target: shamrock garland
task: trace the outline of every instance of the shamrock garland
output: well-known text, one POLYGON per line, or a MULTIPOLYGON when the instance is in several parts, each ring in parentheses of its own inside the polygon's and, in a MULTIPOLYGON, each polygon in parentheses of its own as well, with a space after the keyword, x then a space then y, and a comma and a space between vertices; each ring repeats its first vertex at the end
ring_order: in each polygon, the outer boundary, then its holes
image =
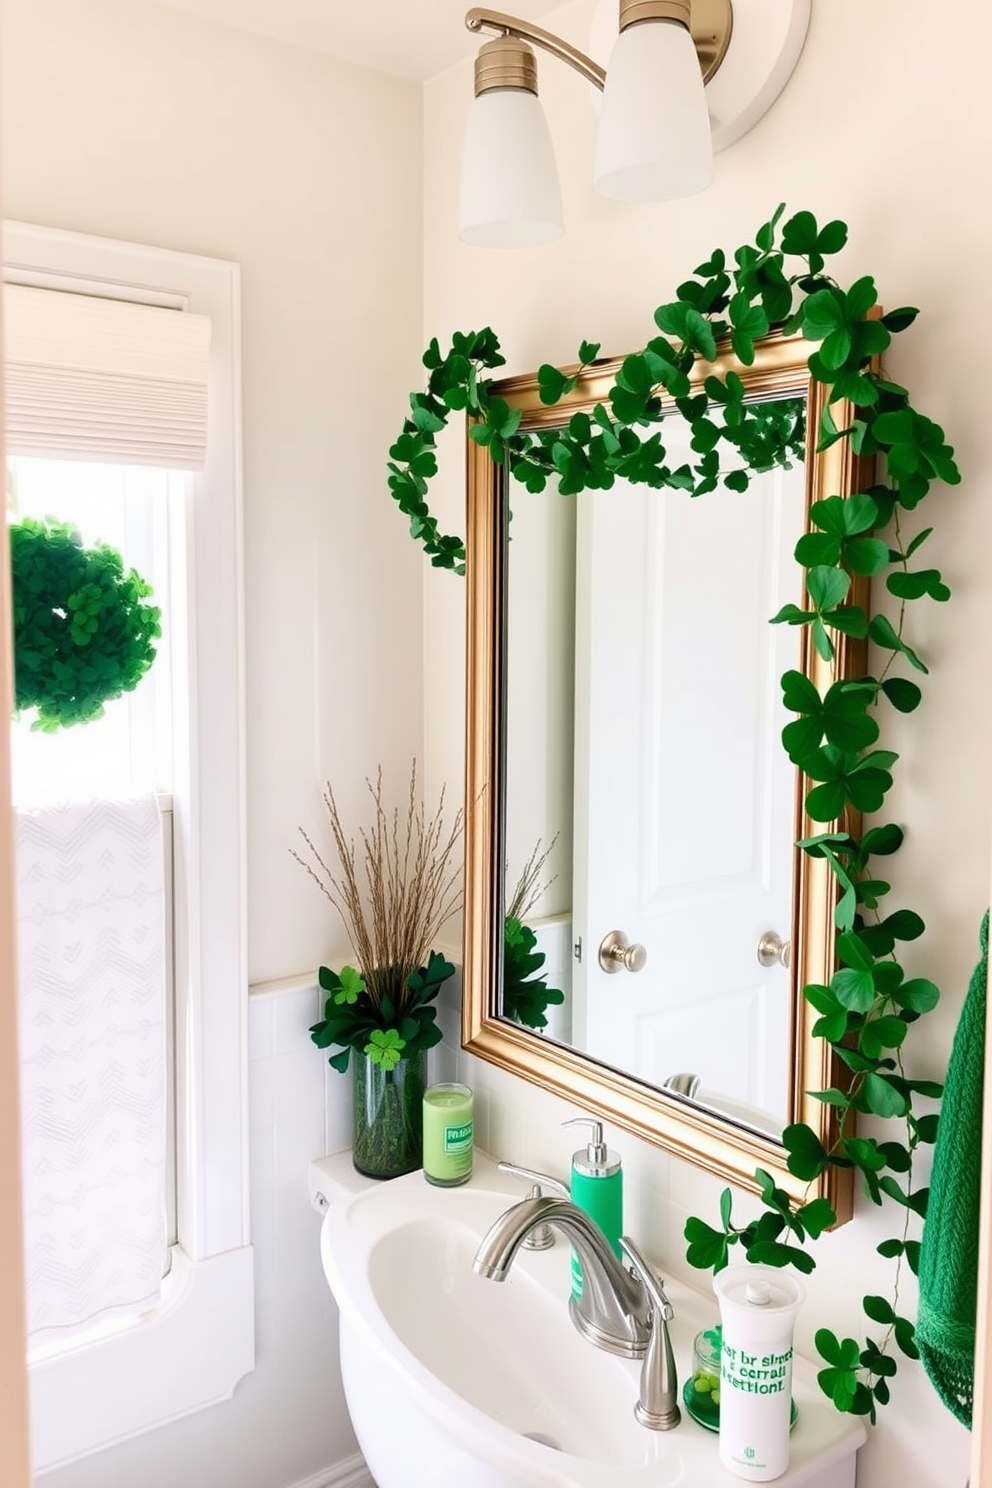
MULTIPOLYGON (((856 455, 876 458, 882 472, 870 489, 815 502, 810 513, 813 529, 795 547, 809 603, 784 606, 772 623, 809 626, 815 651, 829 662, 837 633, 872 642, 884 663, 879 672, 836 681, 823 695, 804 674, 791 670, 782 678, 784 705, 797 717, 782 731, 786 752, 807 780, 806 814, 825 829, 797 844, 807 854, 827 860, 836 881, 836 972, 828 986, 808 985, 801 992, 819 1015, 813 1029, 848 1070, 844 1086, 814 1093, 838 1112, 837 1135, 828 1150, 810 1126, 797 1122, 783 1132, 789 1172, 803 1182, 816 1180, 830 1167, 855 1168, 870 1202, 892 1201, 903 1212, 899 1232, 877 1248, 896 1263, 891 1297, 865 1296, 863 1312, 882 1332, 862 1343, 819 1329, 820 1386, 840 1410, 871 1418, 887 1403, 899 1353, 916 1359, 913 1322, 898 1311, 901 1265, 916 1271, 920 1244, 910 1236, 912 1218, 925 1219, 928 1194, 914 1179, 915 1154, 935 1140, 938 1116, 917 1106, 940 1098, 942 1085, 910 1076, 901 1052, 909 1027, 937 1005, 938 988, 925 977, 906 978, 898 948, 923 934, 924 920, 910 908, 886 909, 890 887, 873 865, 902 846, 903 830, 887 821, 861 831, 858 814, 882 811, 898 754, 880 747, 875 710, 885 705, 908 715, 923 698, 917 682, 892 671, 897 662, 924 676, 928 667, 903 636, 907 603, 924 598, 944 602, 950 593, 939 572, 913 561, 933 529, 904 541, 899 518, 922 503, 934 482, 957 484, 960 475, 942 429, 913 406, 908 390, 878 371, 879 359, 918 314, 909 307, 877 315, 875 282, 865 275, 845 290, 826 271, 826 260, 846 245, 847 227, 839 220, 820 226, 808 210, 786 218, 782 205, 749 243, 728 256, 717 249, 655 314, 658 335, 623 362, 606 401, 555 430, 521 431, 521 413, 494 394, 486 374, 505 363, 493 330, 456 334, 446 355, 434 339, 424 355, 428 388, 411 394, 411 412, 390 452, 388 487, 434 566, 464 573, 465 549, 461 537, 441 532, 425 498, 436 467, 435 438, 453 411, 468 413, 468 435, 534 493, 555 479, 561 495, 611 487, 617 479, 702 495, 720 485, 743 492, 753 472, 803 456, 803 407, 794 400, 748 404, 740 377, 709 372, 696 392, 688 377, 696 362, 713 363, 723 339, 746 367, 754 361, 755 342, 776 328, 818 344, 808 363, 811 377, 829 391, 817 434, 819 451, 847 438, 856 455), (659 424, 663 395, 691 426, 692 462, 670 468, 659 424), (895 623, 855 602, 854 580, 883 578, 898 605, 895 623), (901 1138, 881 1141, 854 1133, 857 1112, 901 1122, 901 1138), (841 399, 854 408, 850 421, 839 427, 832 411, 841 399)), ((753 1261, 815 1269, 807 1244, 836 1221, 826 1198, 798 1205, 761 1169, 755 1174, 765 1211, 751 1224, 734 1225, 730 1189, 721 1196, 719 1229, 694 1216, 686 1222, 687 1259, 697 1267, 721 1269, 735 1244, 753 1261)), ((575 375, 545 364, 538 373, 541 401, 554 405, 575 386, 575 375)), ((579 367, 594 362, 600 346, 582 342, 579 367)))

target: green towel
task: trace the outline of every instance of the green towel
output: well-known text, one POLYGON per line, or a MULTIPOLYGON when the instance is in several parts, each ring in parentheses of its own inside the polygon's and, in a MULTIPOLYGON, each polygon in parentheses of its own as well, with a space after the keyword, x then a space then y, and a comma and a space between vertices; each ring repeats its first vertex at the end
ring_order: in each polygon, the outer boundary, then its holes
POLYGON ((979 1234, 979 1210, 982 1154, 981 1148, 989 915, 987 911, 980 930, 981 958, 975 968, 953 1042, 934 1153, 930 1195, 921 1248, 919 1274, 920 1297, 916 1339, 924 1366, 941 1400, 958 1420, 970 1428, 972 1412, 979 1234))

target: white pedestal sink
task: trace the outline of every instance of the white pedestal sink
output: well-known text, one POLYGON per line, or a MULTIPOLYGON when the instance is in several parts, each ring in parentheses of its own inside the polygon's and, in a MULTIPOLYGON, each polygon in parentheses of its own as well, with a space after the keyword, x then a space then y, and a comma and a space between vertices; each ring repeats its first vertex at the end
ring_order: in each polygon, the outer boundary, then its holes
MULTIPOLYGON (((641 1365, 606 1354, 580 1337, 568 1317, 569 1247, 560 1240, 550 1252, 520 1251, 504 1284, 486 1280, 470 1269, 478 1243, 494 1219, 523 1194, 483 1159, 469 1185, 454 1189, 432 1188, 418 1172, 332 1200, 320 1231, 323 1267, 341 1312, 340 1343, 344 1388, 356 1435, 378 1488, 723 1488, 741 1483, 719 1465, 716 1437, 684 1415, 680 1427, 664 1434, 645 1429, 633 1418, 641 1365)), ((799 1408, 788 1473, 776 1481, 784 1488, 854 1488, 855 1453, 866 1437, 861 1421, 838 1415, 816 1388, 814 1367, 797 1359, 793 1392, 799 1408)), ((716 1301, 665 1279, 677 1315, 671 1330, 681 1376, 689 1371, 693 1335, 716 1320, 716 1301)))

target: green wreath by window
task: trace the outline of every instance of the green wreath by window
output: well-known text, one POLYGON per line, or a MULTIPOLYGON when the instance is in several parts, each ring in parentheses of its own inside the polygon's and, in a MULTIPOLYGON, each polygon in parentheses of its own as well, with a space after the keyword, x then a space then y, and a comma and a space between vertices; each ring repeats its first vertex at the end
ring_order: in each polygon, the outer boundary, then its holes
POLYGON ((105 703, 135 688, 155 659, 155 641, 161 634, 160 611, 150 600, 152 589, 134 569, 125 571, 121 555, 105 543, 85 548, 77 532, 68 524, 26 518, 10 527, 16 715, 36 708, 32 729, 48 732, 101 718, 105 703))

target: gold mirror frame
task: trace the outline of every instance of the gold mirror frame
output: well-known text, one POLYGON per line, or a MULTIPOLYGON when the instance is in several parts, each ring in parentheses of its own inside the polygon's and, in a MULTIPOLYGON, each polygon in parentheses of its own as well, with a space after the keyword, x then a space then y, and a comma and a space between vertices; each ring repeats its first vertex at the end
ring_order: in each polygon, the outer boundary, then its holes
MULTIPOLYGON (((785 1147, 771 1138, 597 1062, 582 1053, 544 1039, 495 1014, 494 989, 500 986, 505 885, 502 818, 505 706, 504 611, 508 473, 492 461, 487 448, 467 440, 467 691, 463 1046, 478 1057, 515 1074, 741 1188, 758 1194, 755 1169, 762 1168, 798 1203, 825 1196, 842 1224, 852 1216, 853 1172, 832 1165, 813 1183, 797 1179, 787 1169, 785 1147)), ((793 913, 791 1121, 809 1124, 829 1150, 837 1135, 837 1108, 811 1098, 808 1092, 843 1084, 844 1070, 826 1041, 812 1036, 817 1013, 800 994, 806 984, 828 985, 835 971, 834 928, 835 884, 827 863, 794 849, 793 913)), ((815 452, 816 433, 828 391, 811 377, 806 363, 815 346, 798 336, 771 335, 756 344, 754 365, 744 366, 722 342, 714 364, 696 363, 692 382, 733 371, 743 380, 749 399, 803 396, 807 404, 806 509, 830 495, 851 495, 872 482, 872 462, 855 456, 847 439, 815 452)), ((574 389, 551 408, 540 403, 536 374, 496 381, 491 390, 522 415, 521 431, 553 428, 607 400, 623 358, 565 370, 578 378, 574 389)), ((865 644, 839 634, 834 661, 827 663, 815 652, 808 625, 801 630, 799 667, 822 692, 838 678, 864 673, 865 644)), ((809 782, 797 772, 796 839, 829 829, 808 819, 803 805, 809 782)), ((853 411, 844 403, 832 410, 838 427, 847 427, 853 411)), ((852 591, 849 603, 867 605, 867 579, 852 591)))

